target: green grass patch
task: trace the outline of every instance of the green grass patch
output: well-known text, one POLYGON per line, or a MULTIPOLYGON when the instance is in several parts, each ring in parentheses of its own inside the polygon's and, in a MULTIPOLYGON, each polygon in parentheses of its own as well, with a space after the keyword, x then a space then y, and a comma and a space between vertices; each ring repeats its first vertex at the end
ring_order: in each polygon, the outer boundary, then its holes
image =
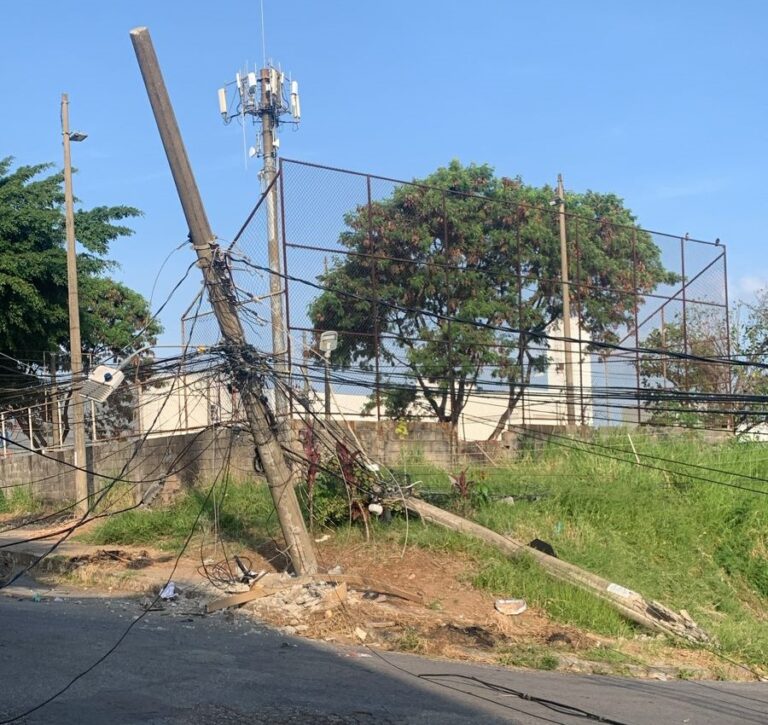
POLYGON ((277 532, 277 523, 272 515, 272 505, 268 490, 263 484, 230 482, 218 484, 213 494, 208 498, 208 487, 193 488, 180 497, 170 506, 163 508, 139 509, 111 516, 91 530, 77 537, 83 542, 99 545, 150 545, 169 550, 178 549, 186 539, 197 520, 197 532, 210 533, 218 532, 227 539, 255 548, 277 532))
POLYGON ((559 658, 544 648, 533 646, 519 646, 505 651, 501 651, 497 658, 498 663, 505 666, 511 666, 522 667, 530 669, 547 670, 556 670, 559 664, 559 658))
POLYGON ((25 486, 11 488, 0 492, 0 513, 16 515, 31 514, 35 514, 43 510, 43 504, 32 495, 31 489, 25 486))
MULTIPOLYGON (((466 472, 487 494, 482 500, 454 501, 447 473, 416 458, 403 458, 401 470, 439 505, 452 507, 491 529, 527 543, 535 537, 549 542, 561 558, 677 609, 686 609, 700 625, 717 638, 724 654, 758 666, 768 662, 768 496, 728 487, 722 484, 738 484, 768 492, 768 449, 760 444, 730 442, 714 445, 692 436, 653 437, 630 431, 641 461, 665 470, 637 466, 625 431, 618 430, 597 439, 614 451, 585 446, 577 451, 554 444, 524 451, 513 464, 503 467, 474 466, 466 472), (722 470, 727 473, 692 469, 685 462, 722 470), (674 462, 649 460, 644 454, 661 456, 674 462), (732 474, 749 474, 762 480, 743 480, 732 474), (714 483, 696 480, 694 475, 713 479, 714 483), (613 460, 597 454, 615 455, 625 460, 613 460)), ((407 536, 409 544, 444 552, 460 552, 470 558, 467 580, 499 597, 521 597, 556 620, 609 636, 632 636, 637 630, 606 603, 577 588, 550 578, 533 560, 510 561, 492 548, 456 533, 396 517, 391 525, 372 524, 373 538, 401 545, 407 536)), ((137 544, 177 548, 186 537, 202 505, 206 491, 194 489, 165 509, 135 511, 109 518, 88 534, 86 540, 100 544, 137 544)), ((230 483, 205 505, 199 526, 210 531, 218 519, 219 531, 228 538, 251 545, 279 532, 265 486, 230 483)), ((360 527, 349 530, 350 542, 361 540, 360 527)), ((342 537, 348 524, 337 527, 342 537)))
MULTIPOLYGON (((467 472, 485 487, 495 501, 483 506, 456 504, 457 510, 491 529, 527 543, 535 537, 549 542, 563 559, 678 609, 687 609, 698 623, 719 639, 724 652, 755 664, 768 664, 768 524, 768 496, 724 486, 732 483, 768 492, 768 449, 760 444, 729 442, 712 445, 692 435, 661 438, 630 432, 642 462, 665 469, 661 471, 637 465, 625 432, 619 430, 597 440, 615 451, 583 446, 583 452, 552 444, 522 453, 514 465, 502 468, 475 467, 467 472), (749 480, 725 473, 692 469, 683 462, 755 476, 763 480, 749 480), (647 453, 682 463, 651 460, 642 456, 647 453), (624 457, 626 462, 600 457, 599 453, 624 457), (714 483, 696 480, 693 476, 713 479, 714 483), (498 500, 511 495, 514 504, 498 500)), ((609 607, 587 594, 550 580, 533 562, 509 562, 493 551, 479 552, 476 546, 411 526, 411 539, 422 545, 450 550, 464 547, 478 555, 479 570, 473 576, 474 583, 496 594, 525 598, 544 609, 555 619, 606 634, 619 634, 629 626, 609 607)), ((449 503, 449 483, 434 477, 429 485, 449 503)))

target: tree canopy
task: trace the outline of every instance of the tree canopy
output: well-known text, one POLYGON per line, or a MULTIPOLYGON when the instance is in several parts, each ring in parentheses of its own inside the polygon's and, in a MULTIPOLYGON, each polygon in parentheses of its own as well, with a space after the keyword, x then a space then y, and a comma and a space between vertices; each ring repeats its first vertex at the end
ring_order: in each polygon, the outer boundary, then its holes
MULTIPOLYGON (((494 435, 502 430, 532 374, 547 369, 547 329, 563 315, 558 217, 551 203, 557 194, 554 188, 525 185, 521 179, 497 178, 491 166, 454 162, 425 178, 396 188, 390 196, 348 211, 339 241, 349 254, 339 255, 320 279, 326 290, 311 303, 309 313, 316 330, 339 330, 339 345, 332 358, 337 365, 371 368, 378 350, 383 369, 404 371, 385 375, 384 399, 390 415, 401 416, 418 401, 440 420, 455 424, 481 374, 494 376, 505 388, 506 405, 494 435)), ((571 281, 579 281, 582 327, 593 340, 617 341, 616 330, 632 320, 635 289, 639 295, 676 280, 664 267, 652 237, 636 228, 635 218, 617 195, 591 192, 567 194, 567 230, 570 246, 571 281)))
POLYGON ((678 315, 664 325, 652 330, 641 344, 645 347, 685 352, 693 358, 666 358, 662 356, 641 356, 638 365, 644 388, 654 392, 645 403, 649 422, 659 425, 682 425, 709 428, 733 428, 744 433, 765 421, 765 401, 768 397, 768 373, 765 368, 768 363, 768 291, 764 290, 757 295, 753 304, 740 303, 731 310, 729 330, 724 313, 719 315, 696 307, 688 310, 685 321, 678 315))
MULTIPOLYGON (((63 173, 51 173, 51 164, 13 167, 13 159, 0 159, 0 341, 3 381, 0 399, 19 401, 19 389, 32 389, 39 384, 41 373, 50 372, 54 352, 65 370, 69 349, 69 319, 67 301, 67 273, 63 181, 63 173)), ((97 358, 127 353, 154 342, 162 327, 151 317, 148 303, 141 295, 108 275, 117 265, 106 256, 112 242, 132 234, 132 229, 121 222, 140 215, 139 210, 129 206, 101 206, 91 209, 77 209, 75 216, 75 231, 82 249, 77 258, 83 355, 97 358)))

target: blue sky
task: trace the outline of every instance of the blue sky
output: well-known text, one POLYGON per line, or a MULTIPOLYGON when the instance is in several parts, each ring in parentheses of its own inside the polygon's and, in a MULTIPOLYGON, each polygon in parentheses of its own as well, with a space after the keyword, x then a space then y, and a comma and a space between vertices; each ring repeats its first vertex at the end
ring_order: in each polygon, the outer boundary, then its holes
MULTIPOLYGON (((530 184, 552 183, 561 171, 569 189, 619 193, 647 228, 728 243, 731 297, 749 296, 768 279, 768 248, 764 242, 765 190, 763 173, 768 157, 768 107, 765 75, 768 57, 768 3, 753 1, 546 2, 422 0, 295 2, 265 1, 267 54, 301 82, 303 121, 299 133, 283 133, 283 155, 402 178, 423 176, 454 158, 493 164, 501 175, 520 175, 530 184)), ((12 155, 22 164, 51 161, 60 166, 59 102, 61 91, 69 92, 72 126, 89 132, 88 141, 73 147, 76 193, 86 205, 130 203, 146 214, 135 224, 137 234, 112 248, 123 280, 148 296, 162 260, 187 234, 127 32, 137 25, 149 26, 213 228, 222 238, 231 238, 258 196, 257 164, 244 169, 241 132, 235 124, 224 128, 217 111, 216 90, 246 61, 257 62, 262 56, 259 2, 145 2, 45 2, 9 3, 3 10, 4 39, 0 53, 0 91, 3 101, 1 156, 12 155)), ((188 284, 163 316, 166 342, 178 342, 178 317, 196 290, 188 284)), ((175 254, 164 268, 154 299, 161 300, 189 264, 189 251, 175 254)))

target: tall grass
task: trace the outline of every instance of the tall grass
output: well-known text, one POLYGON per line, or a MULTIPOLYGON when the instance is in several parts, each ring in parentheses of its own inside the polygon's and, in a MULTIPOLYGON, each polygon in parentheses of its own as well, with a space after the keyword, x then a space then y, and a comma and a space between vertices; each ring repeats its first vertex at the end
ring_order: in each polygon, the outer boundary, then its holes
MULTIPOLYGON (((768 663, 768 451, 759 444, 731 442, 713 445, 693 437, 632 437, 641 461, 666 469, 660 472, 637 464, 625 434, 619 433, 601 438, 599 443, 630 451, 626 463, 601 457, 595 453, 613 453, 583 445, 584 450, 571 450, 553 443, 521 455, 516 464, 503 468, 478 468, 468 472, 495 494, 516 497, 515 503, 496 502, 476 508, 471 516, 484 526, 527 542, 537 537, 553 544, 558 556, 673 607, 687 609, 700 624, 718 636, 725 649, 755 663, 768 663), (766 482, 740 479, 736 476, 693 469, 681 464, 690 463, 760 477, 766 482), (693 479, 692 473, 721 483, 737 483, 767 492, 763 495, 693 479), (683 462, 678 464, 647 460, 643 453, 683 462)), ((556 618, 604 631, 614 628, 598 609, 573 595, 540 586, 533 566, 487 560, 475 583, 498 593, 530 596, 556 618)), ((433 481, 431 485, 447 491, 447 482, 433 481)))
POLYGON ((41 511, 43 507, 42 503, 33 496, 30 488, 23 486, 0 491, 0 514, 11 514, 16 515, 29 514, 33 514, 41 511))
MULTIPOLYGON (((481 505, 462 502, 460 511, 493 530, 525 542, 538 538, 550 542, 559 557, 677 609, 687 609, 698 623, 719 639, 724 652, 755 664, 768 664, 768 496, 695 480, 692 473, 723 483, 739 483, 768 492, 768 448, 756 444, 729 442, 712 446, 693 436, 661 438, 631 433, 640 460, 664 468, 663 472, 636 464, 625 432, 600 437, 601 443, 629 451, 623 462, 597 456, 599 449, 571 450, 554 443, 521 453, 515 463, 502 467, 473 467, 467 475, 482 484, 492 500, 481 505), (734 475, 690 469, 685 462, 756 476, 767 482, 737 479, 734 475), (643 453, 681 461, 677 464, 646 460, 643 453)), ((570 585, 550 579, 533 561, 510 561, 491 548, 463 536, 429 526, 409 526, 408 541, 414 545, 469 556, 472 563, 466 579, 498 596, 523 597, 557 620, 607 635, 626 636, 636 631, 606 603, 570 585)), ((205 493, 195 489, 167 509, 131 512, 113 517, 88 534, 87 540, 100 544, 152 544, 174 549, 185 539, 200 509, 205 493)), ((226 493, 205 504, 201 526, 211 528, 216 520, 223 535, 250 545, 278 533, 268 492, 264 486, 230 483, 226 493)), ((445 505, 451 505, 449 478, 444 470, 411 460, 406 473, 445 505)), ((375 524, 374 531, 379 540, 404 541, 406 526, 401 518, 389 526, 375 524)))
POLYGON ((232 481, 218 484, 209 498, 207 487, 193 488, 180 497, 171 505, 165 508, 139 509, 118 514, 107 518, 90 531, 79 536, 82 542, 103 545, 111 544, 124 545, 152 545, 162 549, 177 549, 185 541, 197 521, 197 531, 207 533, 216 532, 226 538, 255 548, 277 532, 277 524, 272 514, 272 506, 268 491, 265 486, 253 483, 236 483, 232 481))

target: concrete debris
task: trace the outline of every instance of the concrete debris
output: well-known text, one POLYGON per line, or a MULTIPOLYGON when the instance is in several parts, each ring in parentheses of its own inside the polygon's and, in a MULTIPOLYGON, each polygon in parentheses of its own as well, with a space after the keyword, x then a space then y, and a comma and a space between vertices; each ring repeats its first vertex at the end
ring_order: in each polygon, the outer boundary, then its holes
POLYGON ((368 633, 363 629, 359 627, 355 627, 354 633, 359 640, 364 642, 367 638, 368 637, 368 633))
POLYGON ((495 601, 494 606, 497 611, 505 615, 519 615, 527 610, 527 605, 524 599, 500 599, 495 601))
POLYGON ((348 592, 346 584, 342 582, 338 584, 319 582, 312 582, 304 585, 289 586, 265 597, 258 603, 257 607, 269 609, 276 609, 289 621, 297 621, 314 612, 328 612, 346 602, 348 592))
POLYGON ((224 590, 228 593, 232 594, 246 592, 251 590, 251 584, 244 582, 238 582, 232 581, 226 585, 224 590))

